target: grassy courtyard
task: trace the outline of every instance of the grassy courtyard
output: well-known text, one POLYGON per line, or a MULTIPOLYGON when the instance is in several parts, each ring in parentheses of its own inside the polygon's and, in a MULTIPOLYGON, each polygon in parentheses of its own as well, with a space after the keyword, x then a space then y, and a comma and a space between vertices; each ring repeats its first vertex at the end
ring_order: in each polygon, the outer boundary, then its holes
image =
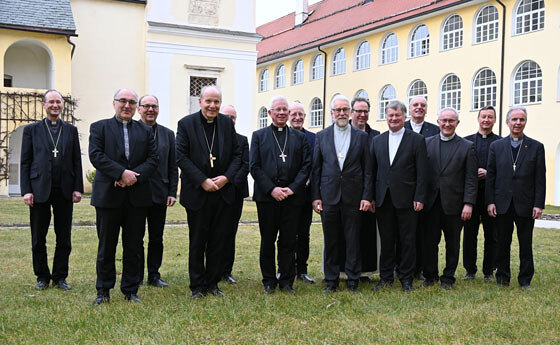
MULTIPOLYGON (((161 274, 171 287, 163 289, 144 286, 138 291, 143 304, 125 302, 118 288, 112 290, 111 303, 93 308, 91 304, 95 297, 95 263, 97 244, 95 228, 91 226, 73 227, 73 249, 70 259, 70 274, 68 281, 74 288, 67 292, 52 288, 42 291, 34 291, 35 277, 32 270, 29 227, 0 227, 0 344, 277 344, 560 344, 560 292, 559 287, 560 265, 560 230, 535 229, 534 246, 536 272, 531 291, 520 291, 514 278, 510 288, 499 288, 494 284, 483 284, 480 273, 475 281, 459 281, 452 291, 443 291, 439 287, 423 288, 415 281, 415 292, 403 294, 398 287, 380 292, 371 291, 372 284, 360 284, 361 295, 352 294, 343 289, 340 293, 326 295, 322 293, 323 284, 307 285, 295 283, 296 296, 278 292, 270 296, 262 294, 258 261, 259 235, 257 226, 246 224, 239 227, 234 275, 240 282, 236 285, 221 284, 226 298, 210 296, 201 300, 190 299, 187 268, 188 228, 181 224, 166 228, 164 257, 161 274)), ((29 213, 20 199, 2 199, 0 203, 0 224, 25 224, 29 213)), ((322 233, 320 225, 312 225, 311 237, 310 275, 319 281, 322 277, 321 270, 322 233)), ((94 211, 85 200, 75 207, 75 221, 86 224, 94 222, 94 211)), ((185 221, 184 208, 178 205, 169 210, 169 220, 185 221)), ((247 201, 243 220, 256 220, 256 207, 247 201)), ((517 275, 517 244, 515 238, 512 253, 513 276, 517 275)), ((53 262, 54 234, 51 230, 48 237, 49 261, 53 262)), ((122 253, 119 245, 117 270, 120 275, 122 253)), ((462 277, 466 271, 460 266, 456 277, 462 277)))

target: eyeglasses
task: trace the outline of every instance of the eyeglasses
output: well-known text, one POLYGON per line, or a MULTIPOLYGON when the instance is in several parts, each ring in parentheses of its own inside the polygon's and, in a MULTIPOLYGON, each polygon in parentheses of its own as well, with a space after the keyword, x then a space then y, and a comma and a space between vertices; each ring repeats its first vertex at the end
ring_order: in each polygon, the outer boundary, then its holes
POLYGON ((457 120, 455 119, 438 119, 437 121, 446 124, 444 123, 453 124, 457 122, 457 120))
POLYGON ((369 110, 357 110, 353 109, 352 111, 359 114, 368 114, 369 112, 369 110))
POLYGON ((150 104, 143 104, 139 105, 139 106, 147 110, 150 108, 152 108, 152 109, 156 110, 160 107, 158 105, 150 104))
POLYGON ((132 106, 135 106, 138 102, 135 100, 130 100, 122 98, 120 99, 114 99, 114 101, 118 102, 122 105, 126 105, 127 103, 132 106))
POLYGON ((346 107, 344 108, 336 108, 332 109, 332 112, 337 113, 342 112, 346 113, 350 111, 350 108, 346 107))
POLYGON ((288 112, 288 108, 283 107, 279 107, 277 108, 273 108, 270 110, 277 112, 288 112))
POLYGON ((290 116, 295 117, 304 117, 305 115, 304 113, 298 112, 293 112, 295 113, 291 113, 290 116))

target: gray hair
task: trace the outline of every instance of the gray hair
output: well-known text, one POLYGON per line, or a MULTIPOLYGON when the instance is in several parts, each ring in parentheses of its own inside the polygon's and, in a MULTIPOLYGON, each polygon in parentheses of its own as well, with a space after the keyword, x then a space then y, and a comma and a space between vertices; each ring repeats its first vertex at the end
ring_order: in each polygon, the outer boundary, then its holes
POLYGON ((280 95, 276 95, 271 98, 269 105, 269 110, 272 109, 273 103, 279 100, 283 100, 289 107, 289 103, 286 97, 280 95))
POLYGON ((220 99, 222 99, 222 93, 220 89, 215 85, 207 85, 203 87, 202 87, 199 98, 200 97, 202 99, 206 90, 213 88, 214 89, 219 93, 220 99))
POLYGON ((124 90, 128 90, 132 92, 136 97, 136 99, 138 99, 138 95, 135 91, 131 89, 122 88, 115 91, 114 95, 113 99, 116 99, 117 95, 122 91, 124 90))
POLYGON ((525 116, 525 120, 527 120, 527 111, 525 107, 517 106, 510 108, 507 113, 506 117, 506 121, 509 121, 511 116, 511 113, 514 111, 519 111, 517 110, 523 111, 523 112, 525 116))
POLYGON ((421 99, 425 102, 427 103, 427 99, 423 96, 415 96, 411 98, 409 104, 409 105, 412 104, 413 100, 417 99, 421 99))
POLYGON ((398 100, 392 100, 394 101, 390 101, 385 108, 385 113, 387 113, 387 110, 390 109, 397 110, 401 110, 401 111, 404 117, 405 115, 406 117, 407 111, 406 105, 402 102, 398 100))
POLYGON ((440 118, 442 113, 446 111, 452 111, 456 117, 457 120, 459 120, 459 115, 456 109, 452 107, 448 107, 441 109, 438 114, 438 121, 440 118))
POLYGON ((341 94, 336 94, 331 101, 330 106, 331 112, 334 107, 334 102, 338 100, 343 100, 347 102, 350 107, 351 105, 351 101, 345 96, 341 94))
POLYGON ((158 99, 155 95, 147 94, 142 96, 141 96, 139 100, 138 99, 138 104, 141 105, 142 100, 146 97, 154 97, 152 98, 156 99, 156 101, 159 105, 159 101, 158 99))
POLYGON ((295 101, 289 104, 289 109, 290 109, 294 106, 300 106, 303 110, 305 115, 305 108, 302 103, 298 101, 295 101))

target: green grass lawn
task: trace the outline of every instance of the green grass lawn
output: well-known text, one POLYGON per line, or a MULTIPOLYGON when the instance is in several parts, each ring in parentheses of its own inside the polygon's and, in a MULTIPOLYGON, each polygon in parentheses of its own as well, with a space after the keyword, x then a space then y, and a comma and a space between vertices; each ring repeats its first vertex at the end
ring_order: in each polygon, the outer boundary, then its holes
MULTIPOLYGON (((406 295, 397 287, 379 292, 371 291, 372 284, 360 284, 362 294, 355 295, 345 291, 327 295, 321 293, 324 284, 306 285, 296 282, 297 295, 278 293, 263 295, 258 259, 260 237, 255 225, 243 225, 239 228, 234 276, 241 281, 235 285, 220 284, 226 298, 210 296, 201 300, 190 299, 187 268, 188 229, 183 225, 166 227, 162 276, 171 286, 164 289, 142 286, 138 293, 144 304, 126 303, 118 287, 122 262, 120 244, 117 256, 117 288, 112 290, 111 304, 92 308, 91 303, 95 298, 95 266, 97 238, 94 227, 74 227, 73 232, 73 249, 70 259, 70 274, 68 281, 74 288, 67 292, 52 288, 42 291, 34 291, 35 277, 32 270, 29 228, 0 228, 0 344, 237 344, 558 344, 560 340, 560 293, 559 289, 560 263, 560 230, 536 229, 534 234, 535 274, 531 291, 526 292, 519 289, 514 277, 510 288, 498 288, 494 283, 484 284, 480 273, 475 281, 466 282, 459 279, 452 291, 443 291, 439 287, 423 288, 415 281, 415 291, 406 295)), ((321 269, 322 233, 320 225, 312 225, 309 274, 320 282, 322 278, 321 269)), ((11 223, 25 222, 28 216, 25 208, 0 199, 1 223, 6 223, 4 216, 8 214, 11 223)), ((93 221, 94 213, 86 203, 79 203, 75 211, 75 219, 93 221)), ((517 276, 518 248, 515 238, 512 250, 512 274, 517 276)), ((176 206, 170 210, 170 219, 185 220, 183 207, 176 206)), ((254 203, 246 203, 244 219, 256 219, 254 203)), ((52 263, 55 234, 50 230, 48 238, 49 259, 52 263)), ((461 278, 466 271, 460 266, 456 277, 461 278)), ((440 246, 440 270, 443 265, 440 246)))

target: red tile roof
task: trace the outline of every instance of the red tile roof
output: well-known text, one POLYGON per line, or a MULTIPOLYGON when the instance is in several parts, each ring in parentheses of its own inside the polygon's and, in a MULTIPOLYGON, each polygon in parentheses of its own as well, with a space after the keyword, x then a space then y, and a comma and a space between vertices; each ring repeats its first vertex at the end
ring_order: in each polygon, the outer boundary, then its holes
POLYGON ((310 15, 301 26, 295 27, 295 13, 291 13, 285 16, 260 26, 255 31, 264 37, 257 45, 258 54, 257 63, 263 63, 297 53, 302 51, 369 31, 420 15, 460 4, 469 2, 474 0, 376 0, 366 3, 362 0, 325 0, 309 6, 310 15))

